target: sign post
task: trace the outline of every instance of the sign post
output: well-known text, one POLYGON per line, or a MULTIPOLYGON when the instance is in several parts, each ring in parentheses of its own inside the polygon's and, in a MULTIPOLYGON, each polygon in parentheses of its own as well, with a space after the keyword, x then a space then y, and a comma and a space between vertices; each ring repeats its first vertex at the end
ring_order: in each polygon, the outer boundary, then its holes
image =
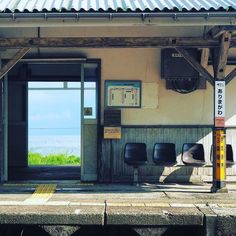
POLYGON ((214 192, 227 192, 226 183, 226 157, 225 124, 225 81, 219 80, 221 81, 217 80, 216 79, 214 89, 215 87, 214 94, 214 111, 214 117, 213 140, 213 183, 211 191, 214 192))

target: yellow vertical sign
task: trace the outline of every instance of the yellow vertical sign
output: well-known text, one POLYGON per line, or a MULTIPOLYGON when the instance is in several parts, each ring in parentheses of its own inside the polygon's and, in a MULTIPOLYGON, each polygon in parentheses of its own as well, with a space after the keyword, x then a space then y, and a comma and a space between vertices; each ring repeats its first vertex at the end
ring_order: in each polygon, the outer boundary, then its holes
POLYGON ((216 168, 216 180, 219 181, 225 181, 226 177, 226 172, 225 174, 226 168, 226 152, 225 139, 225 135, 224 130, 220 129, 215 131, 215 148, 216 168))

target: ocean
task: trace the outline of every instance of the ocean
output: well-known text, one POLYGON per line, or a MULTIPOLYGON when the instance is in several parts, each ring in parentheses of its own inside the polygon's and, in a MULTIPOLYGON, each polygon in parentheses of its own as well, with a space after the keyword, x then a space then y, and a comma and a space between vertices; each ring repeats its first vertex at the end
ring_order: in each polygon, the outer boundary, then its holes
POLYGON ((80 156, 80 136, 78 135, 29 135, 29 139, 28 146, 29 151, 34 152, 40 153, 44 155, 51 154, 58 154, 63 153, 69 155, 75 155, 80 156))

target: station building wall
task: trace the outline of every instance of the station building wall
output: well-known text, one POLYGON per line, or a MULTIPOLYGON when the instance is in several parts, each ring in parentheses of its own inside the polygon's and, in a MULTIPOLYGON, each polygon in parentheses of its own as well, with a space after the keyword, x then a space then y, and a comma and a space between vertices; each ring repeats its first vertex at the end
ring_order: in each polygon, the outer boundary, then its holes
MULTIPOLYGON (((123 159, 123 149, 126 142, 143 142, 147 143, 148 149, 148 165, 141 168, 141 178, 144 180, 193 180, 198 180, 211 181, 211 174, 210 151, 212 140, 211 126, 213 125, 213 90, 211 85, 207 81, 207 88, 203 90, 198 90, 186 95, 180 94, 165 88, 165 80, 162 80, 160 75, 161 61, 161 49, 149 48, 112 48, 89 49, 83 48, 65 49, 58 48, 54 49, 32 49, 30 53, 33 56, 40 54, 40 56, 54 55, 73 56, 84 56, 88 58, 101 58, 101 118, 100 122, 103 126, 104 96, 104 84, 105 80, 141 80, 144 86, 142 93, 142 97, 148 101, 152 100, 152 106, 149 106, 148 102, 144 103, 142 107, 137 109, 122 109, 122 140, 112 140, 113 150, 113 155, 111 156, 111 144, 109 140, 102 140, 100 149, 99 170, 99 179, 102 181, 126 181, 132 178, 132 168, 125 165, 123 159), (184 142, 198 142, 204 144, 205 153, 205 157, 209 166, 202 168, 195 168, 183 166, 180 159, 181 153, 181 147, 184 142), (152 162, 152 149, 155 142, 173 142, 176 144, 178 167, 157 167, 152 162), (156 102, 151 97, 152 92, 149 85, 155 85, 156 93, 156 102)), ((146 27, 102 27, 98 28, 90 27, 66 28, 40 28, 40 37, 106 37, 110 36, 115 37, 157 37, 180 36, 187 37, 202 36, 204 32, 204 27, 155 27, 150 26, 146 27)), ((234 80, 227 85, 226 92, 226 126, 230 127, 227 132, 227 143, 232 143, 235 155, 236 155, 236 134, 234 128, 236 125, 236 102, 235 95, 236 81, 234 80)), ((38 37, 38 28, 6 28, 1 29, 1 35, 5 37, 38 37)), ((15 53, 14 49, 1 52, 1 58, 6 58, 15 53)), ((230 179, 234 178, 236 171, 235 167, 226 169, 230 179)), ((230 58, 236 56, 236 50, 230 49, 230 58)), ((231 71, 236 66, 227 66, 227 73, 231 71)), ((207 67, 208 70, 212 73, 211 65, 207 67)))

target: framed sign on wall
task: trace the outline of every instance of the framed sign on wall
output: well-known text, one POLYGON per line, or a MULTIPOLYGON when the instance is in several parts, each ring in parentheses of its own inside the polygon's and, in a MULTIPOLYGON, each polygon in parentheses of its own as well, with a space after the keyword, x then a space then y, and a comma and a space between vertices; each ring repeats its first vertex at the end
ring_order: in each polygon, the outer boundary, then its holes
POLYGON ((116 80, 106 80, 105 83, 105 106, 109 108, 140 108, 141 106, 141 81, 123 80, 120 81, 116 80))

